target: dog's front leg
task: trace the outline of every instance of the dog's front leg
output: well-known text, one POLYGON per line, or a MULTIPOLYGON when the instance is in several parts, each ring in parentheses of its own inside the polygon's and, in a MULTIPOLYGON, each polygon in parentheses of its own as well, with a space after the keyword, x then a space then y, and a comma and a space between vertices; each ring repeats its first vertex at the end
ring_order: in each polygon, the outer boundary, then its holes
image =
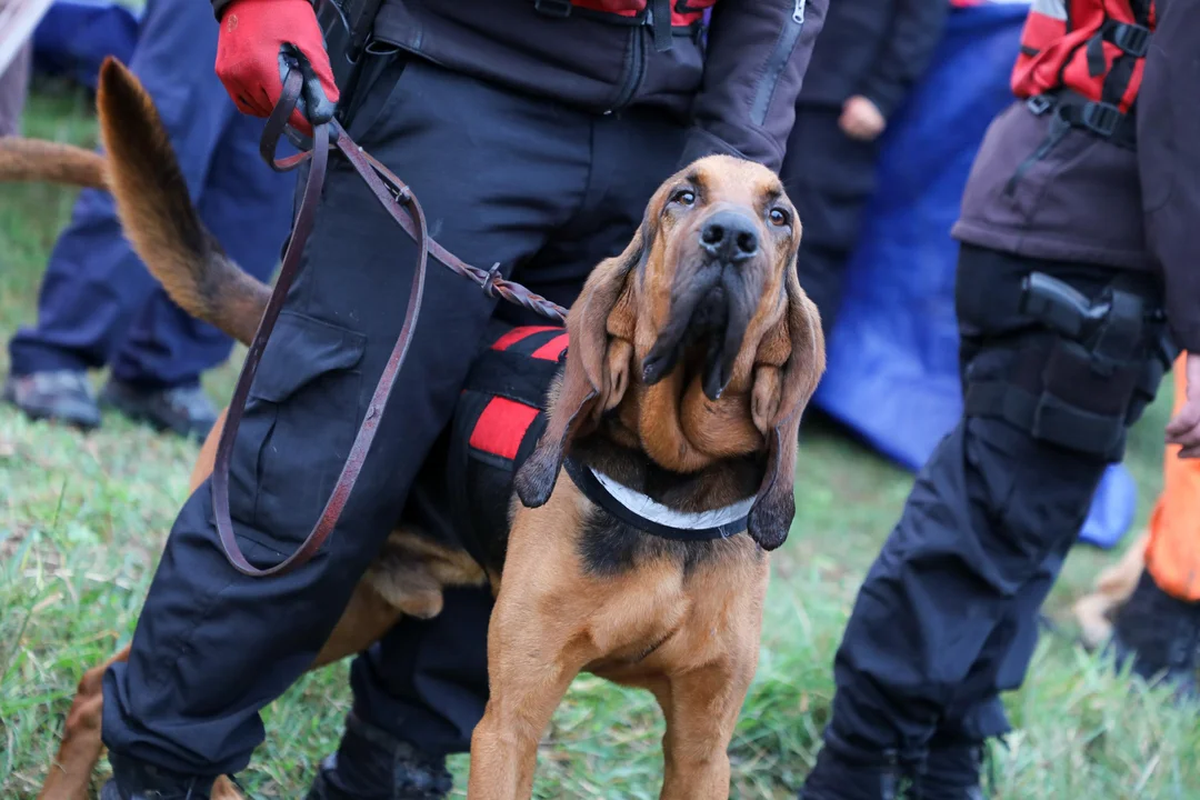
POLYGON ((473 732, 468 787, 468 800, 522 800, 531 797, 538 744, 571 681, 595 654, 586 630, 588 616, 594 605, 594 597, 580 587, 580 576, 568 543, 562 542, 561 527, 538 524, 556 517, 540 513, 519 516, 511 535, 501 586, 489 625, 488 638, 489 699, 485 713, 473 732))
POLYGON ((660 800, 723 800, 730 795, 730 764, 727 750, 742 706, 756 667, 756 652, 738 654, 710 665, 669 677, 664 688, 654 691, 667 719, 664 740, 664 781, 660 800))
POLYGON ((484 716, 473 731, 468 788, 468 800, 522 800, 531 796, 539 742, 555 710, 581 666, 568 657, 566 643, 555 636, 555 624, 529 609, 542 604, 513 596, 520 592, 519 584, 506 576, 489 626, 489 697, 484 716))

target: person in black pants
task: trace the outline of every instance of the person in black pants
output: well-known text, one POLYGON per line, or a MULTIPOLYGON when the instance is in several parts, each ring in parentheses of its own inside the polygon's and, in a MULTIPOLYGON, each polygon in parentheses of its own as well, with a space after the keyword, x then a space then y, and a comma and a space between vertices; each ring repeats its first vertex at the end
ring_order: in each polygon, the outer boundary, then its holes
MULTIPOLYGON (((1011 730, 1000 695, 1021 685, 1038 641, 1040 611, 1084 522, 1102 475, 1124 455, 1127 433, 1155 395, 1180 346, 1187 350, 1187 403, 1166 427, 1167 442, 1181 444, 1184 457, 1200 457, 1200 330, 1200 275, 1195 264, 1195 223, 1200 211, 1200 111, 1187 87, 1200 77, 1200 0, 1163 0, 1126 7, 1126 19, 1105 1, 1087 0, 1066 7, 1052 2, 1033 4, 1012 78, 1016 100, 992 122, 974 163, 953 235, 961 243, 956 282, 964 413, 921 469, 896 526, 864 579, 834 662, 836 691, 822 749, 801 793, 802 800, 893 800, 903 779, 911 780, 913 800, 983 800, 980 773, 985 743, 1011 730), (1102 70, 1089 69, 1089 56, 1112 37, 1125 49, 1102 70), (1056 47, 1067 37, 1089 46, 1056 47)), ((1194 646, 1200 617, 1176 612, 1156 651, 1194 646)))
MULTIPOLYGON (((111 406, 127 416, 180 435, 203 438, 215 422, 216 412, 200 384, 202 374, 227 360, 233 348, 232 338, 183 312, 154 280, 123 234, 112 197, 105 191, 85 188, 78 197, 70 223, 57 239, 42 280, 35 323, 19 330, 8 344, 12 369, 3 389, 4 399, 32 418, 49 419, 89 430, 101 425, 101 406, 111 406), (88 370, 109 367, 111 372, 97 399, 88 379, 88 370)), ((129 66, 154 99, 203 222, 233 258, 254 276, 265 281, 277 265, 291 215, 295 175, 272 172, 257 153, 264 122, 241 115, 212 71, 195 65, 211 62, 217 50, 218 28, 205 6, 193 0, 151 0, 147 4, 129 66)))
POLYGON ((923 74, 942 36, 949 0, 843 0, 832 5, 813 55, 808 76, 798 98, 795 121, 780 175, 805 229, 797 265, 800 283, 821 314, 823 330, 828 341, 840 308, 845 270, 859 233, 863 211, 874 191, 879 138, 894 113, 923 74))
MULTIPOLYGON (((218 0, 215 11, 222 22, 216 69, 244 112, 266 115, 280 92, 280 52, 304 59, 307 115, 320 120, 334 98, 349 134, 410 186, 425 209, 431 236, 468 263, 491 266, 559 304, 570 306, 595 264, 620 252, 633 236, 653 190, 676 169, 712 151, 739 154, 778 170, 811 47, 823 21, 824 0, 720 0, 713 12, 707 52, 702 58, 699 4, 621 3, 634 17, 598 13, 572 4, 502 0, 385 0, 340 97, 309 0, 218 0)), ((228 564, 217 541, 208 481, 187 500, 172 529, 135 633, 129 660, 105 673, 103 735, 115 776, 104 788, 104 800, 205 798, 216 775, 241 771, 264 736, 259 710, 287 689, 312 661, 399 514, 418 470, 448 417, 492 316, 535 323, 438 264, 430 264, 419 325, 374 443, 336 530, 310 563, 282 577, 247 579, 228 564)), ((302 266, 262 358, 231 460, 231 511, 240 546, 253 563, 275 563, 294 549, 315 522, 337 477, 402 322, 416 249, 344 160, 333 155, 302 266)), ((492 602, 489 590, 448 591, 443 612, 431 621, 406 619, 352 664, 354 704, 339 751, 323 763, 311 790, 313 800, 440 798, 451 789, 444 756, 466 750, 487 700, 486 631, 492 602)), ((292 120, 302 132, 311 121, 297 113, 292 120)))

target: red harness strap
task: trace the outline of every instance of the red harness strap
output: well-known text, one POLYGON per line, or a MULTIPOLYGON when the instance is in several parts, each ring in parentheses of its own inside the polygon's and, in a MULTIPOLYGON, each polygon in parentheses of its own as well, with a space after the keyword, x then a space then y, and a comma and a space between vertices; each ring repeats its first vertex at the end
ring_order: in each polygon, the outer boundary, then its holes
MULTIPOLYGON (((491 398, 483 409, 472 430, 469 442, 471 448, 507 460, 515 460, 530 427, 542 409, 538 407, 503 397, 497 396, 491 398)), ((496 351, 517 352, 539 360, 557 361, 567 346, 569 337, 562 327, 530 326, 516 328, 504 334, 489 349, 496 351)))

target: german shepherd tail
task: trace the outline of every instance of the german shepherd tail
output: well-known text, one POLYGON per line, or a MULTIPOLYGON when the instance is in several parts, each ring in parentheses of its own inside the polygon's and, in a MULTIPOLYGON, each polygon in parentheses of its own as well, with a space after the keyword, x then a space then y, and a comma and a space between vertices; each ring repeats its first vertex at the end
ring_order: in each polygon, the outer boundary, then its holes
POLYGON ((98 189, 106 189, 105 160, 99 154, 70 144, 11 136, 0 137, 0 182, 41 180, 54 183, 98 189))

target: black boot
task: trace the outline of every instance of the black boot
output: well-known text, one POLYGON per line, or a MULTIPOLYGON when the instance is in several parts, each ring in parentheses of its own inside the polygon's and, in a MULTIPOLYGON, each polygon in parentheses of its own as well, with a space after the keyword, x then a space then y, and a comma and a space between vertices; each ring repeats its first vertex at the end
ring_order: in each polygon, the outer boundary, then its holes
POLYGON ((825 747, 819 752, 816 765, 807 777, 799 795, 799 800, 898 800, 899 773, 896 760, 891 758, 872 763, 848 760, 834 754, 829 747, 825 747))
POLYGON ((149 423, 156 431, 170 431, 182 437, 205 438, 215 423, 217 412, 200 385, 183 386, 170 388, 145 388, 110 378, 100 393, 99 402, 102 406, 116 409, 132 420, 149 423))
POLYGON ((985 796, 981 784, 983 748, 980 744, 970 743, 938 745, 932 742, 921 771, 912 777, 912 786, 909 793, 911 800, 984 800, 985 796))
POLYGON ((377 728, 370 725, 352 713, 347 718, 345 731, 337 752, 325 759, 305 800, 441 800, 447 797, 452 787, 452 778, 445 766, 445 758, 431 756, 377 728))
POLYGON ((43 419, 67 424, 83 430, 91 430, 101 425, 101 414, 86 372, 70 370, 54 370, 34 373, 22 376, 10 375, 5 384, 2 394, 4 401, 15 406, 31 419, 38 420, 43 419))
POLYGON ((1195 700, 1200 696, 1197 686, 1198 654, 1200 650, 1200 603, 1185 602, 1168 595, 1159 588, 1148 571, 1144 571, 1134 592, 1117 613, 1110 644, 1118 669, 1132 659, 1132 672, 1148 682, 1159 680, 1173 687, 1178 699, 1195 700))
POLYGON ((113 770, 113 776, 102 788, 99 800, 209 800, 215 776, 207 777, 188 776, 166 771, 149 764, 116 754, 110 751, 109 760, 113 770))

